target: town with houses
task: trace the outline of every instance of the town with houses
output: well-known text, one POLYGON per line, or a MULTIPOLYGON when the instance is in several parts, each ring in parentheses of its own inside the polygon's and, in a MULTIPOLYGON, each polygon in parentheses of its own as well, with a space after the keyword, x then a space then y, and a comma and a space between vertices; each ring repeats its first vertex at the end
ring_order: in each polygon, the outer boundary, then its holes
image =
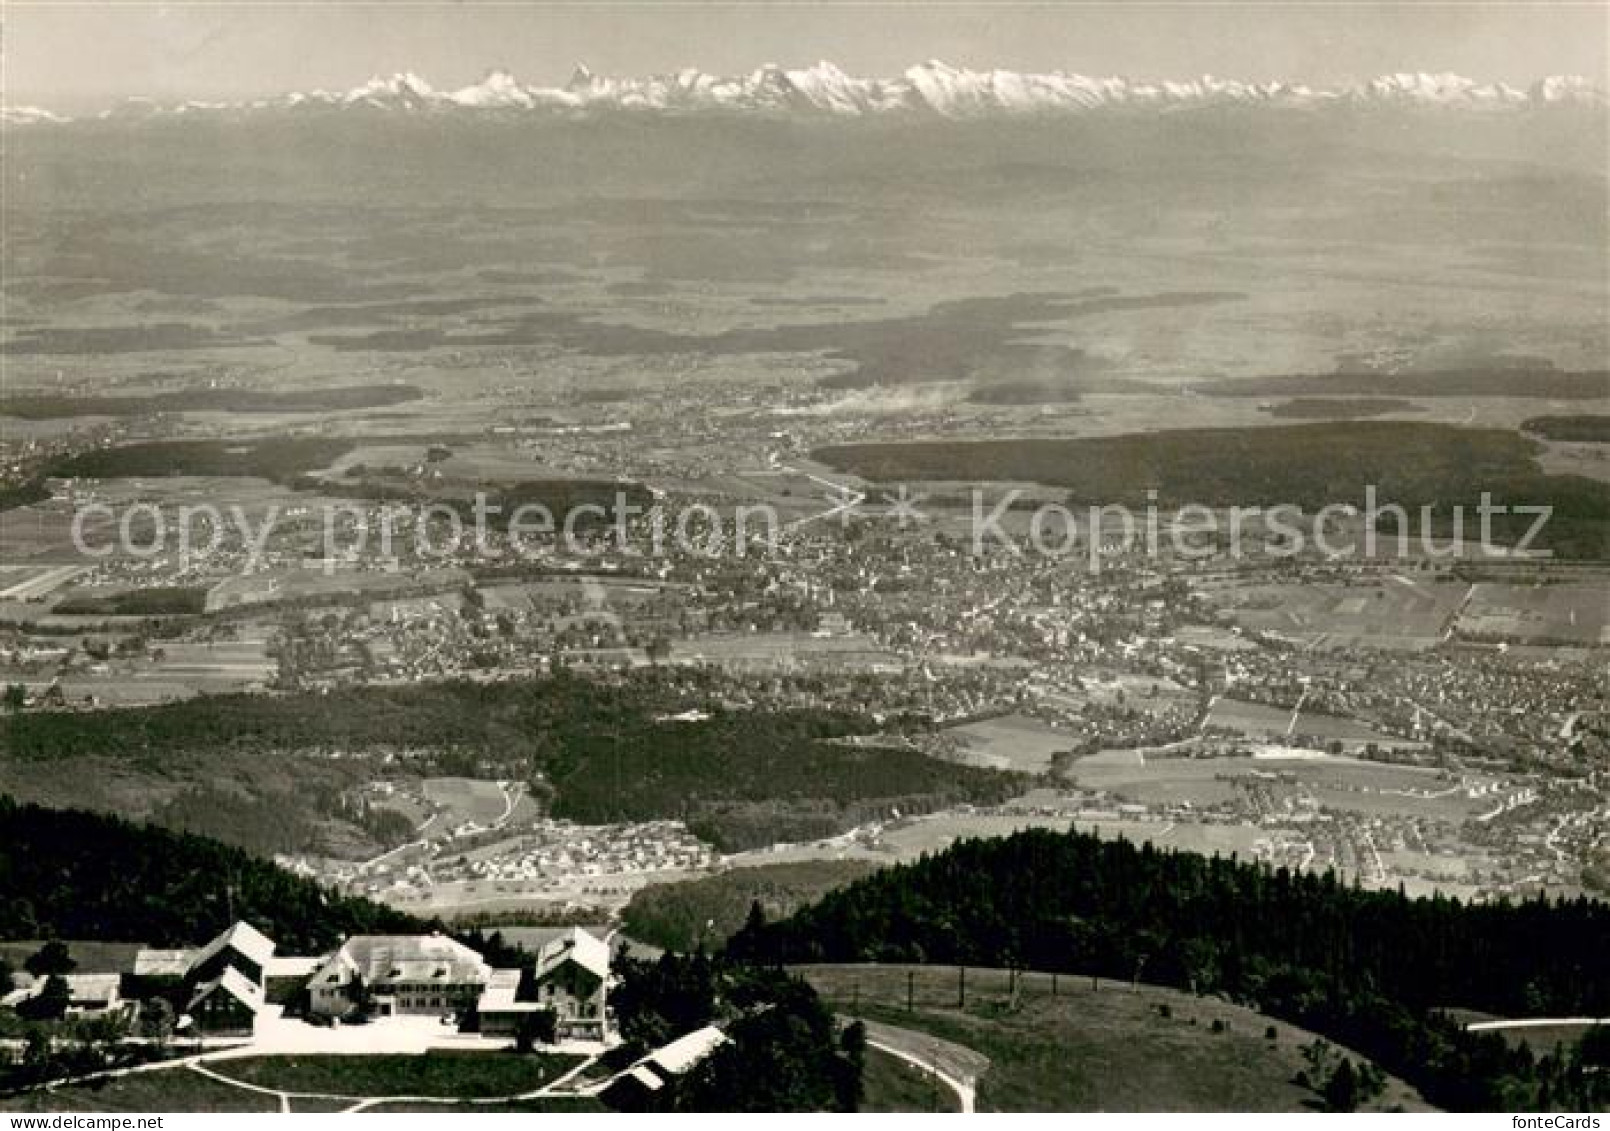
POLYGON ((602 53, 665 61, 653 74, 576 71, 568 82, 451 73, 435 6, 254 8, 244 35, 228 5, 100 5, 146 34, 100 35, 87 6, 29 4, 6 16, 7 84, 42 85, 38 106, 0 105, 0 818, 73 860, 56 874, 0 837, 0 1109, 175 1103, 275 1110, 677 1110, 679 1090, 779 1085, 753 1108, 1225 1107, 1531 1110, 1590 1095, 1610 1065, 1583 1035, 1610 1005, 1580 938, 1535 940, 1540 923, 1595 924, 1610 893, 1610 368, 1604 86, 1542 60, 1585 57, 1584 5, 1365 6, 1346 25, 1277 5, 933 6, 749 13, 650 6, 440 5, 484 47, 556 68, 554 23, 593 26, 602 53), (883 77, 767 55, 816 43, 889 63, 883 77), (443 63, 435 82, 400 58, 372 78, 308 73, 406 50, 443 63), (1492 974, 1455 970, 1472 922, 1493 929, 1492 974), (688 45, 747 64, 724 75, 661 57, 688 45), (251 93, 182 89, 198 59, 251 93), (893 59, 927 41, 969 49, 973 63, 893 59), (1256 79, 1208 78, 1271 36, 1256 79), (1447 68, 1480 39, 1497 74, 1467 79, 1447 68), (1403 985, 1378 926, 1406 932, 1403 985), (1193 77, 1160 78, 1171 54, 1199 63, 1193 77), (1536 1039, 1469 1037, 1515 1021, 1536 1039))

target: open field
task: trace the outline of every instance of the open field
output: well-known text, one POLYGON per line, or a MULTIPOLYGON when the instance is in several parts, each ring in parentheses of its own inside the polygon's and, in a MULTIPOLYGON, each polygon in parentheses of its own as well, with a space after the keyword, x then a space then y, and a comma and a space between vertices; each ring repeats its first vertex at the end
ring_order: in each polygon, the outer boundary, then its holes
POLYGON ((1346 747, 1359 748, 1372 743, 1384 747, 1415 745, 1397 737, 1383 733, 1357 720, 1308 710, 1299 711, 1225 697, 1215 701, 1206 721, 1206 727, 1229 730, 1251 737, 1295 736, 1324 742, 1339 741, 1346 747))
POLYGON ((536 1089, 577 1065, 579 1058, 548 1054, 524 1056, 497 1052, 435 1052, 415 1055, 331 1056, 270 1056, 224 1060, 210 1067, 221 1075, 276 1090, 350 1096, 425 1095, 466 1098, 509 1096, 536 1089))
POLYGON ((1295 721, 1292 710, 1256 703, 1244 702, 1229 698, 1219 698, 1214 704, 1206 719, 1207 727, 1219 727, 1251 735, 1283 735, 1288 734, 1295 721))
POLYGON ((446 810, 441 820, 449 827, 471 821, 483 826, 491 826, 506 815, 510 808, 510 796, 498 782, 466 778, 429 778, 420 783, 424 798, 446 810))
POLYGON ((15 565, 0 565, 0 600, 13 601, 29 601, 43 599, 55 590, 68 583, 76 576, 86 571, 88 567, 80 563, 54 566, 40 565, 33 566, 15 565))
POLYGON ((1013 713, 948 728, 942 734, 959 741, 954 757, 969 764, 1028 773, 1044 773, 1050 766, 1053 753, 1071 748, 1075 740, 1069 735, 1041 721, 1013 713))
MULTIPOLYGON (((133 973, 135 953, 145 944, 138 942, 117 943, 88 940, 64 940, 78 969, 86 971, 133 973)), ((0 942, 0 958, 20 970, 25 960, 39 950, 46 940, 10 940, 0 942)))
POLYGON ((1475 796, 1441 771, 1429 768, 1386 764, 1338 756, 1292 757, 1238 755, 1200 758, 1147 758, 1144 763, 1115 761, 1104 758, 1075 760, 1067 773, 1072 782, 1087 788, 1105 790, 1120 798, 1146 804, 1190 804, 1198 807, 1235 800, 1244 785, 1255 782, 1266 788, 1307 791, 1325 805, 1339 809, 1460 821, 1492 807, 1491 798, 1475 796))
POLYGON ((1379 647, 1427 647, 1441 639, 1470 587, 1460 582, 1420 578, 1405 574, 1351 584, 1277 583, 1239 586, 1224 596, 1229 616, 1240 626, 1298 640, 1318 647, 1337 648, 1357 645, 1379 647))
POLYGON ((1557 1053, 1563 1045, 1568 1048, 1576 1044, 1592 1029, 1592 1025, 1567 1023, 1555 1025, 1541 1025, 1494 1029, 1511 1045, 1528 1047, 1537 1057, 1557 1053))
POLYGON ((674 642, 671 651, 671 662, 700 664, 705 663, 744 669, 831 667, 836 670, 897 670, 905 664, 901 657, 885 649, 867 635, 854 633, 838 636, 822 636, 807 632, 766 632, 762 633, 710 635, 674 642))
POLYGON ((1024 828, 1043 827, 1066 829, 1073 823, 1072 817, 1051 817, 1027 813, 954 813, 946 812, 892 823, 884 829, 880 839, 881 847, 897 860, 913 859, 924 853, 939 851, 959 839, 1001 837, 1024 828))
MULTIPOLYGON (((980 1111, 1312 1110, 1321 1104, 1315 1092, 1292 1081, 1305 1064, 1299 1050, 1314 1034, 1222 1001, 1153 986, 1103 981, 1094 989, 1089 978, 1057 977, 1035 973, 1023 975, 1014 996, 1005 970, 968 970, 966 1008, 958 1008, 958 971, 953 967, 816 966, 798 969, 839 1012, 926 1032, 977 1051, 990 1062, 977 1087, 980 1111), (909 972, 915 1009, 906 1010, 909 972)), ((1411 1089, 1393 1079, 1376 1107, 1427 1110, 1411 1089)))
POLYGON ((860 1110, 866 1112, 955 1112, 959 1110, 954 1093, 928 1073, 878 1048, 867 1048, 863 1074, 864 1093, 860 1110))
POLYGON ((53 665, 20 667, 0 663, 0 682, 20 684, 39 694, 58 683, 67 704, 77 705, 89 702, 105 707, 146 705, 188 698, 197 695, 263 690, 274 677, 275 664, 266 654, 267 637, 249 629, 233 640, 164 640, 152 651, 96 664, 92 671, 77 667, 58 671, 53 665))
POLYGON ((1477 583, 1455 626, 1461 636, 1529 642, 1597 645, 1610 644, 1610 596, 1603 587, 1580 585, 1526 585, 1477 583))
POLYGON ((134 1073, 106 1080, 66 1086, 0 1098, 0 1110, 19 1112, 273 1112, 281 1110, 277 1097, 230 1086, 186 1067, 134 1073))

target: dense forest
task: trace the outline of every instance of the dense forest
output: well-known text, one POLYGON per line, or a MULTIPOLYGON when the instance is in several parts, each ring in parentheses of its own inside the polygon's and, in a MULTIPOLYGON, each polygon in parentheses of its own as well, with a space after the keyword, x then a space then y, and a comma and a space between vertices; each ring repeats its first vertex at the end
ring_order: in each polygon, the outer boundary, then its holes
POLYGON ((709 699, 690 684, 698 675, 648 672, 613 684, 561 674, 546 679, 492 684, 460 681, 397 688, 369 687, 279 696, 232 695, 200 698, 150 707, 92 712, 19 712, 0 720, 0 752, 19 765, 93 756, 157 771, 181 754, 412 751, 419 771, 528 779, 557 816, 586 823, 678 817, 720 847, 731 849, 835 833, 896 808, 913 813, 960 802, 988 803, 1005 799, 1024 787, 1020 776, 942 762, 907 749, 854 746, 830 741, 879 729, 869 718, 835 710, 712 711, 708 718, 679 722, 668 717, 709 699))
POLYGON ((825 893, 869 874, 878 866, 869 860, 822 860, 817 859, 729 869, 718 874, 672 883, 648 885, 636 891, 621 913, 623 929, 630 938, 672 951, 689 952, 727 938, 742 926, 752 907, 758 906, 768 918, 780 918, 819 899, 825 893))
POLYGON ((1262 376, 1204 382, 1198 390, 1205 395, 1227 397, 1258 397, 1279 395, 1439 397, 1519 397, 1555 400, 1594 400, 1603 398, 1610 387, 1610 370, 1573 371, 1556 369, 1547 361, 1525 366, 1491 365, 1457 369, 1398 372, 1368 371, 1262 376))
POLYGON ((1394 398, 1344 398, 1299 397, 1265 407, 1271 417, 1304 420, 1338 420, 1357 419, 1400 413, 1425 411, 1413 402, 1394 398))
POLYGON ((241 388, 199 388, 116 396, 79 396, 59 394, 19 395, 0 399, 0 415, 31 420, 41 420, 88 416, 133 416, 169 412, 310 413, 390 406, 422 398, 425 394, 417 387, 400 384, 369 384, 272 391, 241 388))
MULTIPOLYGON (((50 459, 26 482, 0 490, 0 509, 29 505, 51 497, 44 481, 52 477, 100 479, 183 476, 264 478, 287 487, 374 502, 440 503, 454 510, 466 524, 476 517, 473 485, 425 482, 404 468, 372 469, 356 463, 341 478, 315 475, 360 444, 359 438, 287 436, 243 441, 186 439, 136 442, 103 448, 93 448, 50 459)), ((567 515, 575 513, 574 527, 584 529, 613 521, 617 502, 644 509, 653 503, 652 493, 640 483, 611 479, 553 478, 486 485, 488 525, 506 531, 515 512, 526 505, 546 507, 557 529, 562 529, 567 515)), ((383 445, 387 440, 419 446, 423 455, 433 449, 418 437, 373 436, 360 442, 383 445)), ((446 449, 443 442, 460 436, 432 437, 434 447, 446 449)), ((541 516, 528 513, 523 517, 529 527, 541 516)))
POLYGON ((227 477, 255 476, 286 484, 306 471, 323 467, 353 448, 356 441, 317 437, 279 437, 253 441, 191 440, 148 441, 105 448, 94 448, 53 460, 46 474, 57 477, 104 479, 126 477, 199 476, 227 477))
MULTIPOLYGON (((1374 485, 1379 505, 1433 506, 1435 522, 1448 522, 1455 504, 1465 507, 1465 534, 1474 535, 1482 492, 1488 492, 1494 505, 1552 506, 1553 515, 1535 543, 1565 557, 1610 558, 1610 485, 1578 476, 1545 474, 1533 460, 1542 448, 1537 441, 1512 430, 1400 421, 1353 421, 1243 428, 1201 428, 1101 437, 851 444, 816 449, 813 458, 876 482, 939 480, 1027 481, 1068 488, 1070 506, 1120 504, 1139 509, 1153 503, 1163 510, 1193 504, 1213 507, 1293 505, 1310 514, 1334 502, 1364 507, 1366 485, 1374 485)), ((1493 520, 1494 538, 1509 544, 1531 525, 1530 518, 1504 516, 1493 520)))
POLYGON ((52 611, 56 615, 154 616, 199 614, 205 611, 207 592, 205 587, 157 586, 129 590, 104 596, 92 596, 82 593, 71 595, 56 604, 52 611))
POLYGON ((1234 999, 1350 1046, 1417 1086, 1432 1103, 1458 1110, 1512 1110, 1554 1105, 1583 1108, 1610 1103, 1610 1079, 1587 1071, 1578 1056, 1536 1058, 1493 1034, 1469 1034, 1439 1011, 1458 1007, 1505 1016, 1606 1016, 1610 1006, 1610 905, 1589 901, 1472 904, 1349 887, 1334 878, 1103 840, 1090 835, 1034 830, 997 840, 967 841, 913 864, 887 869, 825 896, 818 904, 778 923, 748 923, 728 944, 733 955, 779 962, 918 962, 1018 967, 1144 980, 1234 999))
POLYGON ((246 919, 272 937, 286 953, 318 953, 352 933, 420 930, 421 921, 365 900, 336 896, 321 886, 235 848, 208 839, 128 822, 112 816, 18 804, 0 795, 0 938, 21 939, 48 937, 146 942, 153 945, 193 945, 212 937, 235 919, 246 919))
POLYGON ((0 485, 0 511, 29 506, 49 499, 51 494, 42 477, 36 477, 22 482, 0 485))
POLYGON ((1529 418, 1521 423, 1521 431, 1555 441, 1610 443, 1610 416, 1585 414, 1577 416, 1545 416, 1529 418))

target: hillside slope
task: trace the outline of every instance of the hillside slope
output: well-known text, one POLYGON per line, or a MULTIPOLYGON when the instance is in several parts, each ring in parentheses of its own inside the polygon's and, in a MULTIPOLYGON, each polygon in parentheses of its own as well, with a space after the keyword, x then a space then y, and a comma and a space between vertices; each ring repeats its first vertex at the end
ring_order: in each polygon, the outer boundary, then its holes
POLYGON ((19 803, 0 794, 0 939, 55 937, 106 940, 134 940, 157 945, 190 944, 218 932, 235 919, 249 920, 288 952, 317 951, 352 933, 417 930, 423 925, 415 918, 363 900, 336 896, 314 882, 216 841, 77 810, 54 810, 19 803))
POLYGON ((1459 1110, 1594 1106, 1606 1103, 1605 1081, 1585 1064, 1581 1052, 1542 1060, 1490 1034, 1468 1032, 1441 1011, 1458 1005, 1508 1015, 1599 1015, 1610 991, 1603 955, 1610 946, 1610 907, 1587 900, 1473 904, 1344 886, 1332 873, 1321 876, 1097 838, 1087 834, 1029 830, 1000 839, 963 841, 932 857, 876 872, 777 924, 748 924, 728 945, 738 955, 781 962, 912 962, 1044 969, 1127 980, 1138 977, 1243 1003, 1351 1047, 1414 1084, 1434 1104, 1459 1110))
MULTIPOLYGON (((1137 990, 1126 983, 1061 976, 1053 988, 1050 974, 1022 974, 1015 999, 1006 970, 968 969, 966 1008, 957 1008, 958 974, 955 968, 883 966, 809 966, 798 970, 839 1013, 880 1021, 963 1045, 981 1054, 990 1064, 975 1081, 980 1111, 1306 1111, 1324 1106, 1318 1091, 1296 1081, 1299 1073, 1312 1070, 1300 1050, 1319 1039, 1313 1033, 1223 1001, 1143 983, 1137 990), (907 976, 912 975, 914 1010, 906 1011, 907 976)), ((1384 1091, 1363 1110, 1432 1110, 1410 1086, 1388 1076, 1384 1091)), ((1334 1051, 1358 1063, 1365 1059, 1341 1049, 1334 1051)))

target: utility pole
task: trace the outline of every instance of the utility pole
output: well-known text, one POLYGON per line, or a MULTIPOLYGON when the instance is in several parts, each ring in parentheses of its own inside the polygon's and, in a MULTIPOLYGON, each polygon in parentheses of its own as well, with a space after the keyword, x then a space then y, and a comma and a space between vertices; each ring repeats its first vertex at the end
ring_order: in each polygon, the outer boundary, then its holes
POLYGON ((915 971, 908 971, 907 980, 907 1011, 910 1012, 914 1010, 914 987, 915 971))
POLYGON ((964 1009, 966 1000, 966 970, 965 966, 958 966, 958 999, 957 1004, 959 1009, 964 1009))

